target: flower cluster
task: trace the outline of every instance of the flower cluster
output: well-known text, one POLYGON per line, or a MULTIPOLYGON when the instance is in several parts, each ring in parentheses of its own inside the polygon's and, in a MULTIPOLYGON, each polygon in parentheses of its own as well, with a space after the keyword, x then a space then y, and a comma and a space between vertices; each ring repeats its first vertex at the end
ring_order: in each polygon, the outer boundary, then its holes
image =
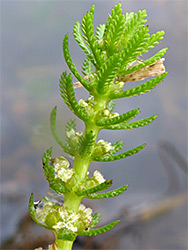
POLYGON ((53 164, 55 172, 55 178, 59 178, 63 180, 65 182, 71 178, 73 174, 73 169, 70 169, 70 164, 68 160, 62 156, 58 158, 55 158, 54 160, 54 164, 53 164))
POLYGON ((105 182, 105 180, 102 174, 97 170, 95 170, 93 176, 96 181, 100 184, 104 182, 105 182))
POLYGON ((105 154, 110 153, 110 151, 114 149, 114 146, 112 146, 111 142, 108 142, 101 139, 102 140, 100 140, 96 143, 94 148, 93 155, 98 156, 100 156, 105 154))
POLYGON ((79 104, 81 108, 82 107, 86 109, 88 113, 88 114, 93 113, 93 106, 94 102, 93 99, 89 98, 91 99, 89 99, 86 101, 85 101, 82 99, 79 100, 79 104))
POLYGON ((115 112, 117 113, 109 112, 111 111, 107 108, 99 112, 99 117, 100 117, 104 119, 105 118, 112 118, 120 115, 118 114, 120 113, 115 112))
POLYGON ((36 212, 36 216, 39 222, 51 227, 56 230, 65 229, 72 233, 79 231, 85 230, 85 229, 90 227, 92 219, 92 209, 84 207, 86 206, 82 204, 80 204, 78 213, 75 213, 66 209, 66 207, 62 206, 57 206, 57 205, 46 198, 45 197, 42 201, 38 202, 35 212, 36 212))

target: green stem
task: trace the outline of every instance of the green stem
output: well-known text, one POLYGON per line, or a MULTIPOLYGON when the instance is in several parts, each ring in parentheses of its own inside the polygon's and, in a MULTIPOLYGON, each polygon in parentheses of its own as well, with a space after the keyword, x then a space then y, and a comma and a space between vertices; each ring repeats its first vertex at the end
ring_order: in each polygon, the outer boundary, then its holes
POLYGON ((54 249, 59 250, 71 250, 72 249, 73 241, 65 241, 58 239, 57 238, 55 242, 55 246, 56 248, 54 249))
MULTIPOLYGON (((77 181, 77 185, 78 185, 86 179, 89 166, 91 162, 91 160, 89 156, 84 157, 80 157, 79 155, 75 156, 75 157, 73 169, 74 169, 75 175, 77 181)), ((79 208, 82 198, 83 197, 78 196, 73 192, 64 195, 64 205, 68 211, 75 212, 73 213, 78 213, 79 208)), ((72 249, 73 241, 67 241, 58 239, 57 238, 55 242, 57 249, 58 250, 70 250, 72 249)), ((92 121, 95 119, 90 119, 92 120, 86 123, 88 124, 85 124, 85 133, 89 131, 93 131, 93 133, 95 136, 95 141, 96 141, 100 128, 92 121)), ((105 99, 100 97, 101 98, 96 98, 96 104, 94 108, 94 113, 96 114, 99 110, 103 110, 106 108, 107 102, 105 99)))

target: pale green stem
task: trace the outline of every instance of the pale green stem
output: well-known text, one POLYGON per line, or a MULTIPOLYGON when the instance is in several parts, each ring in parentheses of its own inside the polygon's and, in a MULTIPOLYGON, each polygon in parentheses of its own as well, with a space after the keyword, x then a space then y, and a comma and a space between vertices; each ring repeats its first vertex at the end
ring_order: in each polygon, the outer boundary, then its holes
MULTIPOLYGON (((86 156, 86 157, 75 156, 74 165, 73 167, 78 184, 86 179, 89 166, 91 161, 90 157, 86 156)), ((76 194, 72 192, 64 195, 64 205, 67 209, 69 211, 76 213, 78 212, 82 197, 77 196, 76 194)), ((56 239, 55 243, 56 245, 57 250, 70 250, 72 249, 73 241, 68 241, 56 239)), ((96 114, 98 110, 103 110, 106 108, 107 102, 108 101, 103 98, 99 97, 100 98, 95 98, 96 103, 97 104, 93 107, 96 114)), ((89 131, 93 131, 93 133, 95 136, 95 142, 98 134, 100 130, 92 121, 87 123, 85 127, 85 132, 89 131)))

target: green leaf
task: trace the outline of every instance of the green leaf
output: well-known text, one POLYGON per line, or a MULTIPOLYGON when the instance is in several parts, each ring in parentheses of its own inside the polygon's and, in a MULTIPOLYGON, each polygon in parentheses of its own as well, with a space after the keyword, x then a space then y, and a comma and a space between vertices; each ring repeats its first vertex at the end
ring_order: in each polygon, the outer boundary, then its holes
POLYGON ((115 155, 109 155, 101 156, 101 157, 99 156, 93 157, 93 161, 102 161, 104 162, 109 161, 113 161, 122 159, 130 156, 137 153, 144 148, 146 144, 142 144, 144 145, 141 145, 137 147, 122 153, 115 155))
POLYGON ((143 68, 152 64, 159 60, 166 52, 168 49, 169 48, 165 48, 161 50, 160 51, 150 58, 134 66, 129 68, 125 71, 124 75, 127 75, 132 73, 143 68))
POLYGON ((104 118, 100 120, 97 120, 96 123, 98 126, 105 126, 117 124, 127 121, 132 120, 138 113, 139 115, 139 109, 135 109, 133 110, 132 110, 121 115, 113 117, 114 118, 110 118, 104 119, 104 118))
POLYGON ((37 220, 35 211, 35 207, 33 199, 33 193, 32 193, 29 200, 29 211, 30 215, 35 223, 42 227, 47 229, 50 230, 54 231, 53 229, 49 227, 44 224, 41 223, 37 220))
POLYGON ((119 3, 113 7, 115 8, 113 9, 112 10, 111 15, 108 16, 108 18, 105 30, 103 39, 105 43, 106 47, 106 50, 109 56, 113 54, 116 50, 117 52, 117 46, 123 33, 124 33, 125 27, 125 21, 124 16, 125 15, 121 14, 122 10, 121 7, 121 3, 119 3))
POLYGON ((115 222, 109 223, 110 224, 104 226, 100 228, 94 229, 90 229, 86 231, 81 232, 79 235, 82 236, 95 236, 99 234, 104 233, 110 230, 120 222, 119 220, 117 221, 113 221, 115 222))
POLYGON ((124 193, 122 192, 125 192, 128 186, 129 185, 125 185, 121 187, 111 191, 103 193, 97 194, 90 194, 85 198, 94 199, 101 199, 115 197, 120 195, 124 193))
POLYGON ((122 149, 124 144, 123 141, 118 141, 115 143, 111 145, 115 148, 109 152, 112 154, 115 154, 116 153, 122 149))
POLYGON ((68 107, 70 108, 73 113, 81 119, 85 121, 88 120, 88 115, 86 111, 83 107, 80 107, 75 97, 75 93, 73 87, 72 78, 70 74, 68 76, 66 72, 63 72, 60 79, 60 89, 61 95, 63 98, 68 107))
POLYGON ((133 39, 137 33, 143 26, 147 20, 145 18, 147 17, 146 10, 141 11, 141 10, 137 12, 139 13, 133 13, 133 12, 125 14, 125 28, 124 35, 120 43, 122 45, 120 46, 124 48, 128 45, 126 44, 133 39))
POLYGON ((167 72, 166 72, 164 73, 163 73, 142 84, 133 88, 125 90, 125 91, 111 93, 110 97, 114 99, 126 97, 137 96, 141 94, 144 94, 149 92, 165 78, 167 74, 167 72))
POLYGON ((112 180, 106 180, 106 181, 94 187, 89 189, 83 190, 77 192, 75 193, 79 196, 84 196, 89 194, 98 192, 104 190, 105 190, 111 186, 112 184, 112 180))
POLYGON ((73 129, 74 131, 76 128, 76 124, 75 119, 71 119, 68 123, 67 121, 66 127, 66 131, 69 131, 73 129))
POLYGON ((59 178, 57 176, 55 179, 55 172, 51 162, 52 160, 51 154, 52 152, 52 148, 51 148, 45 152, 42 159, 44 172, 46 178, 49 183, 49 187, 55 191, 60 194, 64 194, 68 192, 70 192, 69 191, 66 186, 66 183, 59 178))
POLYGON ((107 108, 108 108, 111 113, 114 109, 115 107, 115 100, 111 100, 108 104, 107 108))
POLYGON ((97 40, 98 40, 102 39, 104 34, 105 27, 104 23, 102 26, 101 24, 97 27, 96 36, 97 40))
POLYGON ((85 81, 79 73, 74 64, 70 55, 68 43, 68 34, 66 34, 63 41, 63 51, 65 60, 69 68, 74 75, 83 86, 89 91, 91 91, 91 85, 88 84, 87 81, 85 81))
POLYGON ((83 37, 81 33, 81 29, 79 21, 77 21, 74 26, 73 29, 73 35, 76 41, 86 55, 87 55, 90 59, 92 55, 90 51, 86 45, 84 41, 83 37))
POLYGON ((87 58, 85 58, 82 68, 82 73, 86 76, 88 76, 93 73, 93 71, 92 62, 87 58))
POLYGON ((54 138, 58 144, 62 147, 65 152, 70 152, 70 148, 60 139, 57 133, 56 124, 56 117, 57 107, 55 107, 52 111, 50 115, 50 121, 51 131, 54 138))
POLYGON ((147 118, 134 122, 122 124, 113 125, 104 127, 105 129, 116 130, 127 129, 131 129, 145 126, 146 125, 147 125, 156 119, 158 115, 154 115, 152 116, 147 118))
POLYGON ((91 228, 96 226, 98 223, 99 225, 99 223, 101 219, 101 217, 99 213, 94 213, 96 214, 92 215, 91 228))
POLYGON ((97 90, 100 95, 105 94, 108 90, 109 85, 112 84, 117 75, 119 71, 119 68, 121 64, 122 60, 119 53, 117 53, 115 54, 109 58, 108 59, 108 60, 104 62, 100 68, 97 73, 97 81, 98 83, 97 90))
POLYGON ((150 36, 148 39, 146 47, 146 53, 147 51, 147 50, 153 48, 155 44, 156 45, 159 44, 159 41, 162 40, 165 33, 164 31, 160 31, 150 36))
POLYGON ((95 141, 95 139, 94 141, 95 135, 94 136, 93 131, 89 131, 91 132, 87 132, 80 137, 78 142, 77 149, 78 153, 81 157, 88 156, 88 158, 91 152, 92 148, 92 147, 95 141))
POLYGON ((121 56, 123 60, 120 71, 119 70, 119 74, 120 76, 122 71, 123 73, 127 67, 131 62, 136 61, 139 56, 146 52, 146 42, 148 42, 149 33, 148 32, 149 30, 147 26, 143 26, 135 33, 133 35, 131 40, 129 40, 125 48, 124 46, 121 53, 121 56))
POLYGON ((86 14, 82 20, 81 29, 84 35, 84 39, 85 39, 93 55, 95 62, 94 67, 95 65, 96 69, 99 69, 102 64, 102 57, 101 57, 99 48, 97 40, 94 34, 93 20, 94 6, 94 4, 92 10, 92 11, 86 13, 86 14))

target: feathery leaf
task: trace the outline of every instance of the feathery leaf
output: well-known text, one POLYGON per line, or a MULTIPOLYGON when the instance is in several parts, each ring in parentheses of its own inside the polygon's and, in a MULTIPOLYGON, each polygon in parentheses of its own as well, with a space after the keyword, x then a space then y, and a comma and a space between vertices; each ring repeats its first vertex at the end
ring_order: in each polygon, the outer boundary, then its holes
POLYGON ((92 62, 87 58, 89 57, 85 58, 85 59, 83 63, 82 69, 82 73, 86 76, 88 76, 93 73, 92 62))
POLYGON ((111 223, 108 223, 110 224, 104 226, 100 228, 94 229, 90 229, 86 231, 81 232, 79 235, 82 236, 95 236, 99 234, 104 233, 108 231, 118 224, 120 221, 118 220, 119 221, 115 221, 111 223))
POLYGON ((46 178, 49 183, 49 187, 55 191, 60 194, 64 194, 68 192, 70 192, 69 191, 66 186, 66 183, 59 178, 57 176, 55 179, 55 172, 53 167, 51 163, 51 154, 52 150, 51 148, 45 152, 42 159, 44 172, 46 178))
POLYGON ((112 145, 114 149, 110 151, 111 154, 115 154, 116 153, 122 149, 124 144, 123 141, 117 141, 116 143, 112 144, 112 145))
POLYGON ((73 113, 81 119, 85 121, 88 120, 88 115, 86 111, 83 107, 80 107, 75 97, 75 93, 73 87, 72 78, 70 74, 68 76, 66 72, 63 72, 60 79, 60 89, 61 95, 63 98, 68 107, 70 108, 73 113))
POLYGON ((125 22, 124 15, 120 13, 122 12, 121 5, 119 2, 118 4, 114 6, 114 10, 113 8, 112 11, 111 15, 109 15, 106 26, 103 39, 105 44, 105 48, 109 56, 113 54, 118 48, 117 46, 122 35, 125 29, 125 22))
POLYGON ((81 157, 88 156, 88 158, 91 152, 92 147, 95 141, 94 138, 95 136, 92 131, 88 132, 87 132, 80 137, 78 142, 77 149, 78 152, 81 157))
POLYGON ((108 104, 107 108, 108 108, 111 113, 114 109, 115 107, 115 100, 111 100, 108 104))
POLYGON ((63 51, 65 60, 69 68, 74 75, 83 86, 89 91, 91 91, 91 85, 88 84, 87 81, 85 81, 79 73, 74 64, 70 55, 68 44, 68 34, 66 34, 63 41, 63 51))
POLYGON ((110 118, 104 119, 104 118, 100 120, 97 120, 96 123, 98 126, 105 126, 117 124, 124 122, 126 122, 133 119, 138 113, 139 115, 139 109, 136 109, 132 110, 121 115, 113 117, 114 118, 110 118))
POLYGON ((89 189, 83 190, 77 192, 75 193, 79 196, 84 196, 89 194, 98 192, 104 190, 105 190, 111 186, 112 184, 112 180, 107 180, 102 183, 94 187, 89 189))
POLYGON ((100 68, 97 73, 97 82, 98 80, 97 90, 99 94, 105 94, 108 90, 108 86, 113 83, 113 82, 117 75, 119 71, 119 68, 121 64, 122 60, 119 54, 119 53, 112 55, 107 61, 104 62, 100 68))
POLYGON ((114 197, 118 196, 122 194, 124 193, 122 192, 125 192, 128 186, 129 185, 125 185, 121 187, 111 191, 103 193, 95 194, 90 194, 85 198, 94 199, 102 199, 114 197))
POLYGON ((126 48, 128 42, 132 40, 135 36, 136 33, 142 28, 144 24, 147 20, 145 18, 147 17, 146 10, 141 11, 141 10, 137 12, 139 13, 128 13, 125 17, 125 28, 124 35, 121 41, 120 42, 120 47, 126 48))
POLYGON ((69 152, 69 148, 70 149, 59 137, 57 133, 56 124, 56 117, 57 107, 55 107, 52 111, 50 115, 50 123, 52 135, 54 136, 54 138, 58 144, 62 147, 65 152, 69 152))
POLYGON ((163 48, 165 49, 161 49, 160 51, 150 58, 144 61, 143 61, 140 63, 127 69, 124 73, 124 75, 126 75, 134 72, 152 64, 159 60, 166 52, 169 49, 167 48, 163 48))
POLYGON ((95 69, 99 69, 102 63, 101 58, 100 52, 97 40, 94 34, 93 22, 94 6, 94 4, 91 9, 92 9, 91 11, 86 13, 86 14, 82 20, 81 29, 84 35, 85 36, 83 36, 91 51, 93 55, 93 57, 95 61, 94 66, 97 68, 95 69))
POLYGON ((122 153, 115 155, 107 155, 103 156, 93 157, 93 161, 102 161, 100 162, 113 161, 123 159, 137 153, 142 150, 145 146, 147 144, 142 144, 144 145, 141 145, 137 147, 122 153))
POLYGON ((90 51, 86 45, 84 41, 83 37, 81 33, 81 29, 79 21, 78 21, 74 24, 73 31, 73 35, 78 44, 86 55, 87 55, 90 59, 92 55, 90 51))
POLYGON ((104 23, 103 25, 99 25, 97 28, 96 35, 97 40, 99 40, 103 38, 105 27, 104 23))
POLYGON ((137 96, 141 94, 144 94, 149 92, 164 79, 167 74, 167 72, 165 72, 160 75, 155 77, 148 81, 140 85, 130 89, 128 89, 124 91, 111 93, 110 97, 114 99, 126 97, 137 96))
POLYGON ((158 115, 153 115, 153 116, 137 121, 129 123, 122 124, 112 125, 104 127, 105 129, 114 130, 129 129, 131 129, 145 126, 146 125, 147 125, 156 119, 158 115))

